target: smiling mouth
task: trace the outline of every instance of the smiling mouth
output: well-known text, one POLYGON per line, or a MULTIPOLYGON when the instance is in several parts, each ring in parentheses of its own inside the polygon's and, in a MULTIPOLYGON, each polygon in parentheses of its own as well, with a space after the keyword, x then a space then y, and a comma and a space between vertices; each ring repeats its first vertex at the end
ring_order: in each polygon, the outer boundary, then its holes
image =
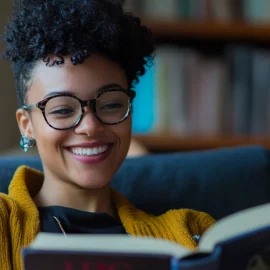
POLYGON ((109 144, 106 144, 102 146, 92 147, 93 148, 87 147, 73 147, 67 149, 72 153, 76 155, 83 156, 97 156, 106 152, 109 148, 109 144))

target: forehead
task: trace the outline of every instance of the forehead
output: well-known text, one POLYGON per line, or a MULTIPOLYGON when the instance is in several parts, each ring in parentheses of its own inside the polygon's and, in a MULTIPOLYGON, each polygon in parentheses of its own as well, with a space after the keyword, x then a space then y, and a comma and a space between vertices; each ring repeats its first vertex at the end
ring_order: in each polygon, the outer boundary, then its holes
POLYGON ((74 65, 70 62, 70 58, 66 57, 64 65, 58 66, 49 66, 43 61, 39 61, 33 74, 32 80, 32 84, 28 92, 28 100, 34 102, 41 100, 46 95, 53 91, 71 91, 80 98, 92 98, 101 87, 111 84, 117 84, 124 88, 127 88, 127 80, 124 72, 119 64, 99 55, 90 56, 83 64, 78 65, 74 65))

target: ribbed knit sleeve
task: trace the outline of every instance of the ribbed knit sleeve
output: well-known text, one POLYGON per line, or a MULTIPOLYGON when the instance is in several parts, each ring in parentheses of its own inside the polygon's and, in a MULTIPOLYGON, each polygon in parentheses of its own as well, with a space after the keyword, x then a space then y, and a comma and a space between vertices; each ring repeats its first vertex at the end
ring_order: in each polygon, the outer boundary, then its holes
POLYGON ((193 249, 197 249, 196 248, 198 244, 194 238, 194 236, 202 236, 208 228, 210 228, 215 222, 214 218, 209 215, 205 213, 189 209, 181 209, 177 210, 171 210, 158 217, 162 219, 162 223, 167 225, 167 230, 169 229, 174 236, 173 242, 175 241, 186 247, 193 249))
POLYGON ((3 194, 0 194, 0 269, 11 270, 12 270, 12 254, 10 254, 11 248, 9 239, 8 234, 9 236, 9 212, 6 198, 7 196, 3 194))

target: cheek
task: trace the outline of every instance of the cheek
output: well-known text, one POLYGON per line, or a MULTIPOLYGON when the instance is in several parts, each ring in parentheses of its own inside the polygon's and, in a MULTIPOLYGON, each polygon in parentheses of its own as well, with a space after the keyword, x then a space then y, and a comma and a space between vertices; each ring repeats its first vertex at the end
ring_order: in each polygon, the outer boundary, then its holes
POLYGON ((114 126, 114 134, 118 137, 120 150, 124 156, 125 155, 127 154, 124 152, 128 152, 131 139, 131 118, 128 118, 122 123, 118 125, 114 126))
POLYGON ((117 133, 120 139, 121 137, 121 140, 128 141, 131 139, 131 129, 132 131, 131 117, 128 118, 123 122, 119 125, 114 126, 117 128, 117 133))
POLYGON ((33 118, 33 124, 36 141, 37 145, 40 155, 42 155, 42 153, 47 153, 45 152, 49 149, 55 149, 62 144, 66 137, 67 132, 63 131, 60 131, 53 129, 49 126, 47 124, 44 119, 39 118, 41 117, 35 117, 37 118, 33 118))

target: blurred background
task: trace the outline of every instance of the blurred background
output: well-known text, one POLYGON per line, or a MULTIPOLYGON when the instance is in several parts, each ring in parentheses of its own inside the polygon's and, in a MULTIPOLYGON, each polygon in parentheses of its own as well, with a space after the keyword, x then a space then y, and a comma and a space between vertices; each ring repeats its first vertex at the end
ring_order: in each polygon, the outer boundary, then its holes
POLYGON ((141 16, 143 20, 152 30, 155 37, 157 49, 155 62, 136 88, 138 96, 135 100, 133 133, 153 151, 185 151, 237 145, 258 144, 270 147, 270 12, 270 0, 133 0, 127 2, 126 8, 141 16))
MULTIPOLYGON (((147 73, 141 78, 140 82, 135 88, 137 95, 134 102, 133 123, 133 132, 135 141, 145 147, 151 152, 162 152, 187 151, 239 145, 260 144, 270 148, 270 13, 270 0, 126 0, 125 9, 132 12, 141 17, 143 22, 152 29, 157 48, 155 61, 152 66, 147 68, 147 73)), ((19 146, 19 133, 15 118, 17 103, 10 64, 1 59, 0 63, 1 85, 1 95, 0 104, 1 108, 0 121, 1 126, 0 155, 20 154, 19 146)), ((2 0, 0 4, 0 27, 1 33, 11 13, 13 0, 2 0)))

